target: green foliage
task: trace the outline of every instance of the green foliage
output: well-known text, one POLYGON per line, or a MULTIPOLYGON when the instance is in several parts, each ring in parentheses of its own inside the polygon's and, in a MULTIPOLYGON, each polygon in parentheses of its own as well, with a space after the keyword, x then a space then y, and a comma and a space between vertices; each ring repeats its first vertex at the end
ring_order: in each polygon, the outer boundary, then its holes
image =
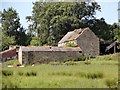
POLYGON ((29 38, 30 36, 25 33, 26 31, 22 26, 21 28, 20 19, 17 12, 12 8, 8 8, 6 11, 4 8, 3 12, 0 13, 0 18, 1 16, 0 22, 1 20, 1 26, 2 26, 1 28, 1 32, 4 32, 1 34, 5 35, 1 38, 3 38, 2 41, 3 45, 2 50, 7 49, 9 45, 13 44, 20 45, 28 45, 30 41, 29 38))
POLYGON ((73 61, 68 61, 63 64, 68 65, 76 65, 78 64, 73 61))
POLYGON ((50 75, 54 75, 67 76, 73 76, 80 77, 84 77, 88 79, 102 79, 104 75, 102 75, 104 74, 100 72, 94 73, 89 73, 79 72, 75 73, 65 72, 54 72, 49 74, 50 75))
POLYGON ((94 79, 101 78, 99 79, 103 78, 104 74, 103 76, 103 73, 99 72, 95 73, 88 73, 84 76, 87 78, 90 79, 94 79))
POLYGON ((29 71, 25 72, 21 71, 18 71, 18 75, 21 76, 28 76, 26 77, 33 76, 37 76, 37 72, 35 71, 29 71))
POLYGON ((71 41, 72 42, 67 42, 66 45, 68 47, 76 47, 78 45, 76 43, 71 41))
POLYGON ((13 75, 13 71, 7 70, 2 70, 2 75, 5 76, 9 76, 13 75))
POLYGON ((114 28, 115 27, 111 27, 113 26, 106 23, 104 18, 100 18, 102 19, 92 19, 88 21, 85 21, 85 22, 90 29, 101 39, 106 40, 111 40, 109 41, 113 40, 114 34, 113 30, 114 28))
POLYGON ((110 88, 117 88, 118 87, 117 80, 115 79, 110 79, 112 80, 108 79, 105 81, 105 84, 110 88))
POLYGON ((1 43, 1 48, 0 46, 1 50, 0 51, 2 51, 9 48, 9 45, 11 45, 15 43, 14 39, 15 41, 14 37, 12 37, 5 35, 0 29, 0 34, 2 38, 1 43))
POLYGON ((12 59, 14 60, 10 60, 6 62, 4 62, 2 63, 3 67, 5 65, 15 65, 19 64, 19 61, 16 59, 12 59))
MULTIPOLYGON (((68 65, 62 64, 58 65, 44 64, 35 64, 34 66, 28 65, 26 67, 22 67, 14 68, 15 67, 7 68, 5 64, 9 65, 8 64, 7 62, 4 62, 3 70, 9 70, 14 72, 14 74, 10 76, 3 76, 2 79, 2 87, 11 88, 49 88, 108 88, 108 86, 106 84, 106 80, 112 80, 115 78, 116 82, 118 79, 118 65, 114 65, 119 62, 117 61, 119 60, 112 60, 114 59, 113 57, 119 56, 116 54, 109 54, 111 55, 100 56, 96 58, 93 58, 89 61, 91 61, 91 64, 89 65, 85 65, 84 62, 86 61, 71 61, 77 64, 75 65, 68 65), (32 73, 30 72, 35 72, 36 74, 36 76, 31 75, 27 76, 26 77, 26 73, 32 73), (111 60, 107 60, 107 57, 111 57, 112 58, 111 60)), ((114 89, 114 86, 113 87, 114 89)))
POLYGON ((83 55, 80 56, 80 57, 73 61, 85 61, 86 59, 87 58, 83 55))
POLYGON ((8 8, 7 10, 4 9, 0 16, 1 16, 2 30, 6 35, 11 36, 15 35, 16 33, 14 32, 18 31, 16 30, 20 28, 20 21, 19 23, 20 20, 17 12, 15 12, 17 11, 12 8, 8 8))
POLYGON ((52 72, 54 73, 50 73, 50 75, 54 75, 67 76, 72 76, 72 73, 64 72, 54 72, 56 73, 52 72))
POLYGON ((25 74, 21 71, 19 71, 18 74, 19 76, 23 76, 25 74))
POLYGON ((119 42, 120 42, 120 28, 116 28, 115 31, 115 35, 114 39, 119 42))
POLYGON ((13 82, 9 80, 3 79, 2 86, 3 90, 6 90, 8 88, 12 88, 12 90, 18 90, 16 89, 19 88, 17 84, 18 83, 13 82), (15 89, 13 89, 13 88, 14 88, 15 89))
POLYGON ((37 46, 39 46, 39 41, 37 37, 32 37, 32 39, 30 43, 30 45, 37 46))
POLYGON ((38 74, 34 71, 30 71, 32 72, 27 72, 26 71, 25 76, 36 76, 38 74))
POLYGON ((97 10, 100 11, 100 6, 95 2, 91 2, 91 5, 88 5, 88 4, 84 2, 80 3, 75 2, 69 3, 71 2, 61 2, 53 3, 48 2, 44 3, 39 2, 35 2, 33 8, 33 12, 32 16, 27 16, 26 19, 30 22, 32 22, 33 23, 29 25, 29 29, 31 32, 32 33, 36 33, 38 38, 39 38, 41 46, 42 45, 47 44, 52 45, 56 45, 56 44, 67 32, 81 27, 82 28, 87 26, 82 22, 83 19, 88 20, 92 18, 94 18, 94 16, 97 10))

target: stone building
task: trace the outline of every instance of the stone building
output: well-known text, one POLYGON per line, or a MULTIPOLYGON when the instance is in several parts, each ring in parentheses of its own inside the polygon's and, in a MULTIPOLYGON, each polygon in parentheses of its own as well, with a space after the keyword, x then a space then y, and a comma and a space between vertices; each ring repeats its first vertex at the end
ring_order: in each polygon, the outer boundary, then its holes
POLYGON ((0 62, 9 61, 7 60, 15 59, 17 56, 16 52, 16 48, 13 48, 0 52, 0 62))
POLYGON ((83 54, 87 56, 94 56, 99 55, 99 38, 92 32, 93 31, 88 28, 83 28, 85 29, 76 29, 73 31, 67 33, 58 43, 58 47, 70 47, 68 46, 72 47, 76 47, 76 46, 81 48, 83 54))
POLYGON ((62 61, 66 60, 75 59, 79 58, 81 55, 81 51, 80 47, 76 47, 72 48, 70 47, 66 48, 58 47, 45 46, 41 47, 37 47, 33 46, 34 47, 20 47, 19 52, 19 58, 18 56, 20 64, 27 64, 42 63, 47 63, 51 61, 62 61))
POLYGON ((20 47, 18 55, 19 60, 20 64, 26 64, 43 63, 47 63, 51 61, 61 61, 73 59, 77 59, 81 57, 81 55, 92 56, 99 55, 99 39, 89 28, 85 28, 83 29, 76 29, 73 31, 67 33, 58 43, 58 47, 46 46, 38 47, 32 46, 34 47, 20 47))

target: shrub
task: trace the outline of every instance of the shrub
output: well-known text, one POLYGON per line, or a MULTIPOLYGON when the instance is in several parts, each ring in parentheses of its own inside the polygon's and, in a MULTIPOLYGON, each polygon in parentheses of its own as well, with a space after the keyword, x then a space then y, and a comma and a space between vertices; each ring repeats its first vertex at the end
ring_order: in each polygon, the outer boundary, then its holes
POLYGON ((86 59, 87 58, 83 55, 81 55, 81 56, 74 60, 75 61, 85 61, 86 59))
POLYGON ((99 72, 97 73, 88 73, 86 74, 86 78, 91 79, 103 78, 103 73, 99 72))
POLYGON ((66 43, 66 47, 77 47, 77 45, 74 41, 72 42, 68 42, 66 43))
POLYGON ((117 88, 117 83, 116 79, 112 79, 112 80, 107 79, 105 82, 108 87, 111 88, 117 88))
POLYGON ((78 65, 76 63, 72 61, 69 61, 64 63, 67 65, 78 65))
POLYGON ((8 89, 13 88, 10 90, 18 90, 15 88, 18 88, 18 84, 16 83, 14 83, 9 80, 3 80, 2 83, 2 90, 9 90, 6 88, 10 88, 8 89))
POLYGON ((18 75, 23 76, 24 74, 24 73, 20 71, 19 70, 18 75))
POLYGON ((2 70, 2 75, 5 76, 9 76, 13 75, 13 71, 7 70, 2 70))
POLYGON ((86 66, 87 65, 91 64, 91 62, 87 61, 85 61, 86 66))
POLYGON ((34 71, 30 71, 32 72, 27 72, 26 71, 25 76, 36 76, 38 74, 34 71))
POLYGON ((85 77, 87 75, 83 72, 78 72, 74 74, 74 76, 85 77))

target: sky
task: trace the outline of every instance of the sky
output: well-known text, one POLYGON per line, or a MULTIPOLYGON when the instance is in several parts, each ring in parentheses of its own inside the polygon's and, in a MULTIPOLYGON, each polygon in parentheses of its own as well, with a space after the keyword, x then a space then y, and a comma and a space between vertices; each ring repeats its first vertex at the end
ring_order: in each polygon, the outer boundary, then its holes
MULTIPOLYGON (((0 11, 4 10, 2 9, 8 9, 6 8, 12 7, 16 10, 20 18, 20 21, 23 27, 26 28, 27 28, 29 24, 25 18, 27 17, 25 16, 31 16, 32 14, 32 9, 33 5, 32 2, 36 1, 34 0, 5 0, 3 1, 4 0, 0 1, 1 2, 2 2, 0 6, 0 11)), ((96 18, 100 19, 101 18, 103 17, 108 24, 110 24, 117 23, 118 21, 118 10, 117 12, 118 6, 118 1, 120 0, 103 0, 105 1, 99 0, 94 0, 98 2, 98 3, 101 7, 101 12, 97 12, 96 14, 96 18)))

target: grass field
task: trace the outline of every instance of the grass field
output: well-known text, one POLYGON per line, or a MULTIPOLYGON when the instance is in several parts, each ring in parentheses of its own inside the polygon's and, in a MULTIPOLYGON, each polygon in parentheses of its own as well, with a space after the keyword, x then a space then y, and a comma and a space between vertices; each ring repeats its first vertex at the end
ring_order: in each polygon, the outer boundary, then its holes
POLYGON ((17 60, 5 62, 6 63, 2 63, 2 87, 5 88, 112 88, 117 87, 118 81, 118 54, 110 54, 112 55, 99 56, 95 58, 93 58, 88 61, 69 61, 61 63, 57 62, 52 62, 48 64, 37 64, 33 66, 17 67, 6 67, 9 65, 14 65, 19 62, 17 60))

